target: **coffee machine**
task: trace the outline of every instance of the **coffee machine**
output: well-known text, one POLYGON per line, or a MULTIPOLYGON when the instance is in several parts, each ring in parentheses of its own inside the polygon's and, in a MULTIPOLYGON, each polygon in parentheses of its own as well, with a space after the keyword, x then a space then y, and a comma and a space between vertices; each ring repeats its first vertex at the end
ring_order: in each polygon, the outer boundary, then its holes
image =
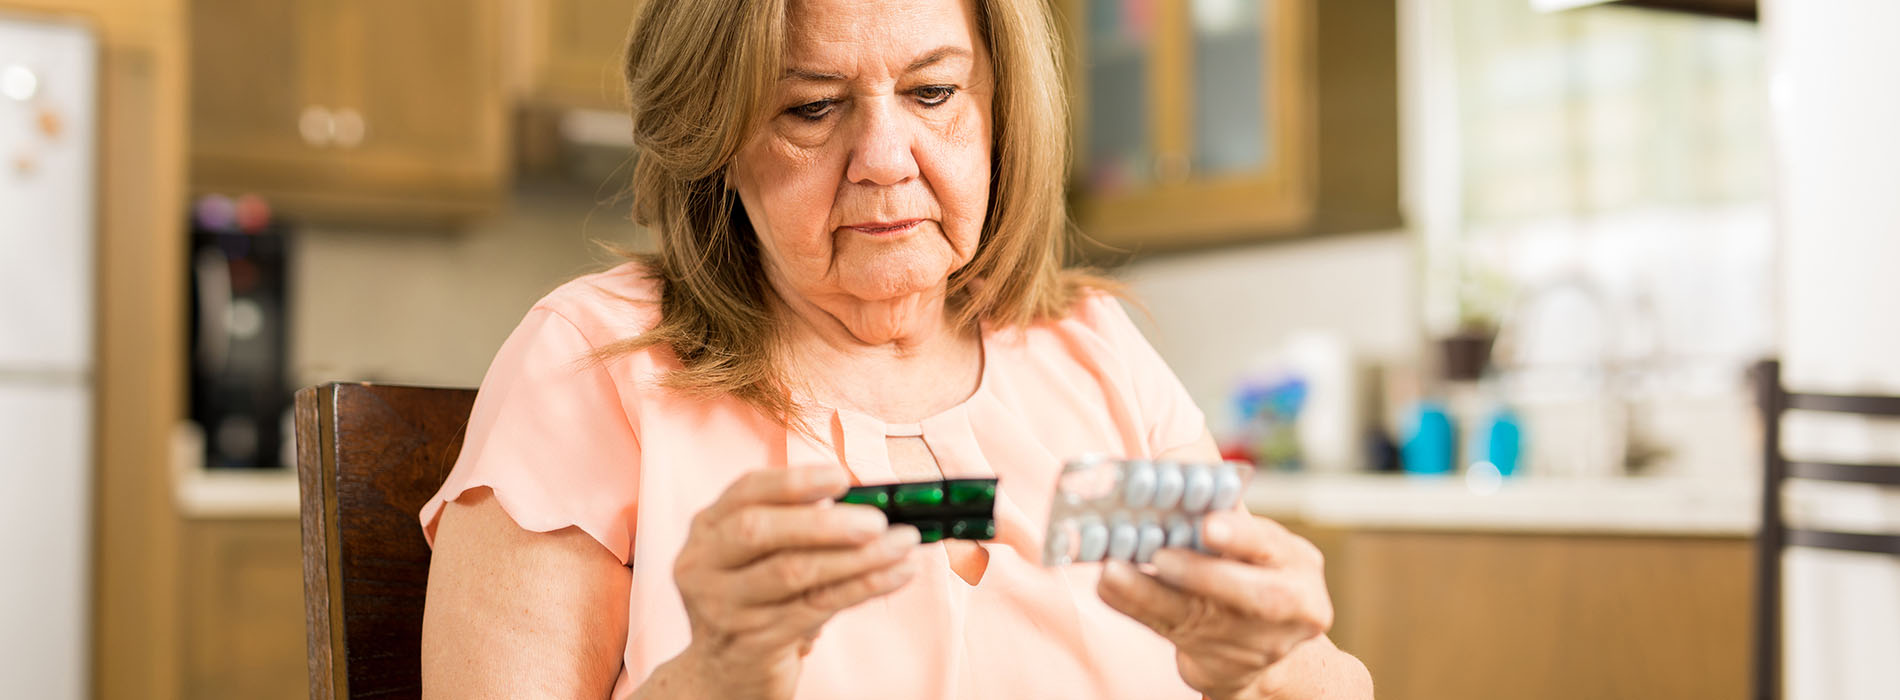
POLYGON ((288 280, 291 245, 288 227, 272 217, 268 204, 256 196, 228 197, 212 194, 197 201, 192 218, 189 261, 191 266, 190 417, 203 431, 208 468, 280 468, 290 463, 292 390, 288 376, 288 280))

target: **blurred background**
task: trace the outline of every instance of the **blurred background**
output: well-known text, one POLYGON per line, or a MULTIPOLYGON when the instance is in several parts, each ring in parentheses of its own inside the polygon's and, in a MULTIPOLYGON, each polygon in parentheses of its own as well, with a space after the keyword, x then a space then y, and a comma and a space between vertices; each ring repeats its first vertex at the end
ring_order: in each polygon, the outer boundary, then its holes
MULTIPOLYGON (((1129 282, 1149 337, 1205 410, 1225 452, 1261 465, 1248 504, 1315 540, 1327 554, 1340 646, 1366 660, 1385 698, 1734 698, 1752 695, 1764 431, 1750 372, 1778 357, 1782 383, 1801 391, 1900 395, 1900 3, 1872 0, 1052 0, 1064 24, 1076 121, 1070 203, 1088 261, 1129 282)), ((650 247, 622 192, 632 156, 616 57, 638 0, 0 0, 0 470, 0 561, 0 695, 25 698, 289 698, 308 694, 290 392, 313 383, 354 380, 472 387, 528 305, 566 279, 616 262, 599 244, 650 247)), ((1900 698, 1900 563, 1873 553, 1774 550, 1786 573, 1778 648, 1787 698, 1900 698)), ((1852 485, 1795 482, 1775 497, 1791 523, 1870 533, 1900 531, 1900 494, 1852 485)), ((1817 459, 1900 462, 1896 423, 1793 413, 1785 421, 1784 451, 1817 459)))

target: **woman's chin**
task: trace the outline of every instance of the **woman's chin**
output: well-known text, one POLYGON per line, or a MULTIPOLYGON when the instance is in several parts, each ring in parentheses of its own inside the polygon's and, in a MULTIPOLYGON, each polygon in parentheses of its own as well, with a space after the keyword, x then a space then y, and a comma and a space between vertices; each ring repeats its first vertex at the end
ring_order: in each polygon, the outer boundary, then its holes
POLYGON ((920 255, 910 251, 890 251, 883 254, 871 256, 871 260, 848 259, 838 261, 840 290, 864 302, 901 302, 907 298, 930 295, 941 291, 953 269, 944 255, 927 253, 920 255))
POLYGON ((945 276, 937 276, 933 279, 926 279, 930 276, 913 278, 858 280, 844 285, 842 291, 859 303, 877 305, 909 305, 929 298, 943 287, 945 276))

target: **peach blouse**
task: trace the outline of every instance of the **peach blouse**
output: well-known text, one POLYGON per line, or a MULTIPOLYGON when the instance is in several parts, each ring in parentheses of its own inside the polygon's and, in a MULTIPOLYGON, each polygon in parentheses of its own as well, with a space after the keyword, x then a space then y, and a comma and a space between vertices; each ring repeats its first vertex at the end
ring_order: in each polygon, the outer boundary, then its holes
MULTIPOLYGON (((943 544, 922 545, 913 555, 919 574, 899 592, 844 611, 828 623, 804 664, 797 691, 800 698, 1197 698, 1178 676, 1170 643, 1104 604, 1096 593, 1099 565, 1040 566, 1041 539, 1057 474, 1065 459, 1086 453, 1149 457, 1196 442, 1205 431, 1204 416, 1113 297, 1092 293, 1065 318, 1024 328, 983 330, 980 386, 965 401, 920 423, 922 437, 947 477, 999 477, 998 529, 983 576, 972 586, 950 568, 943 544)), ((782 427, 735 398, 690 399, 656 388, 655 379, 678 363, 669 350, 647 349, 592 368, 575 360, 593 348, 639 334, 658 320, 657 285, 632 263, 568 282, 534 305, 499 351, 479 389, 461 455, 440 491, 419 513, 431 543, 442 506, 471 488, 486 486, 518 525, 543 532, 576 525, 632 569, 629 633, 613 698, 627 698, 656 666, 676 655, 689 642, 689 626, 671 571, 691 518, 745 471, 810 463, 842 463, 857 484, 895 481, 884 444, 891 427, 866 414, 821 407, 807 413, 822 441, 782 427)))

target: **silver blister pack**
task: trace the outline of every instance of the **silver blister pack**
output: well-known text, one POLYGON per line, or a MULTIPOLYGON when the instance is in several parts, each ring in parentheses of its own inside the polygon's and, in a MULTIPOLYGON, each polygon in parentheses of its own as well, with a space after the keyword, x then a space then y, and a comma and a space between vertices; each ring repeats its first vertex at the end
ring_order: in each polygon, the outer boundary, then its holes
POLYGON ((1068 461, 1057 483, 1045 536, 1042 564, 1049 566, 1114 559, 1146 564, 1159 547, 1200 548, 1200 520, 1206 513, 1235 507, 1253 473, 1253 466, 1239 462, 1204 463, 1091 456, 1068 461))

